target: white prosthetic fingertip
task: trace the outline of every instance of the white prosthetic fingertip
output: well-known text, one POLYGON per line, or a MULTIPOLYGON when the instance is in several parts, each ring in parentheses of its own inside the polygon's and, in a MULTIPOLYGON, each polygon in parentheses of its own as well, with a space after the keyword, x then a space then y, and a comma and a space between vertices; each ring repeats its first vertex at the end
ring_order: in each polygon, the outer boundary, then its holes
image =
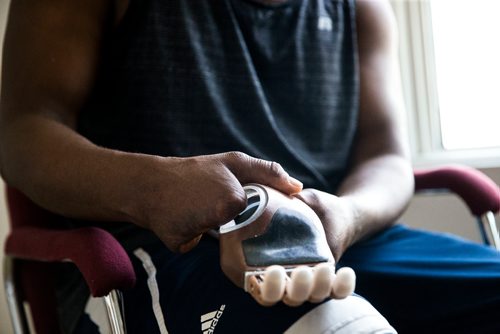
POLYGON ((261 297, 264 302, 269 303, 275 303, 281 300, 284 294, 285 289, 286 285, 286 271, 282 266, 274 265, 267 268, 264 274, 263 281, 260 286, 261 290, 261 297))
POLYGON ((348 267, 342 267, 337 271, 336 276, 333 283, 332 289, 332 293, 333 297, 337 299, 341 299, 345 298, 353 293, 355 288, 356 275, 353 269, 348 267))
POLYGON ((291 302, 297 304, 301 304, 309 298, 313 285, 313 273, 311 267, 301 266, 296 268, 292 272, 291 277, 286 287, 287 297, 291 302))
POLYGON ((314 268, 314 275, 312 289, 309 300, 313 302, 318 302, 322 301, 326 298, 331 294, 333 281, 335 276, 333 264, 329 263, 321 263, 314 268))

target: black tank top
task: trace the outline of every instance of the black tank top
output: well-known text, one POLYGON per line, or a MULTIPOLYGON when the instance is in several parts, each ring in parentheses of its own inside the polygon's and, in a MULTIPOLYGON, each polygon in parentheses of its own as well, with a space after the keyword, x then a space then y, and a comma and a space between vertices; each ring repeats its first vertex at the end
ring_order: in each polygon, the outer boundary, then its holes
POLYGON ((237 150, 253 156, 281 163, 289 173, 304 182, 305 186, 333 192, 344 175, 348 162, 357 120, 359 93, 354 4, 352 0, 292 0, 277 6, 262 5, 250 0, 132 0, 122 24, 107 43, 96 86, 91 99, 79 116, 78 131, 98 145, 126 151, 181 157, 237 150))
MULTIPOLYGON (((262 5, 250 0, 132 0, 120 26, 107 38, 95 86, 78 119, 78 131, 97 145, 125 151, 180 157, 238 150, 256 157, 279 162, 292 175, 304 182, 304 186, 334 192, 347 170, 357 121, 359 96, 358 60, 356 42, 354 0, 292 0, 277 6, 262 5)), ((88 292, 82 279, 72 266, 63 274, 58 290, 62 326, 65 332, 71 332, 84 308, 88 292)), ((126 224, 101 224, 110 230, 129 251, 153 238, 148 232, 126 224)), ((71 226, 87 223, 68 220, 71 226)))

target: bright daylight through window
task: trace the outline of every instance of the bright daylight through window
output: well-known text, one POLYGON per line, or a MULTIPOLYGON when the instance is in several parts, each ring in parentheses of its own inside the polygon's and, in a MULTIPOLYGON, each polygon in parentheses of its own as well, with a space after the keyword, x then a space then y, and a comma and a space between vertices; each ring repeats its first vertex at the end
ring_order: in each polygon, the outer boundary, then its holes
POLYGON ((500 1, 496 0, 430 0, 431 9, 437 85, 442 141, 444 148, 448 150, 477 148, 500 147, 500 22, 499 18, 500 8, 500 1))

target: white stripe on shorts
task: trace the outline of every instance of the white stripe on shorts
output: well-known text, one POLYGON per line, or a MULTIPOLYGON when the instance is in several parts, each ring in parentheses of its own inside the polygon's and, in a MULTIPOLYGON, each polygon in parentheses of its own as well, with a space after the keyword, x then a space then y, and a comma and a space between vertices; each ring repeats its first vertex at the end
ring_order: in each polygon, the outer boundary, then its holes
POLYGON ((150 292, 152 300, 152 306, 154 314, 158 324, 159 329, 161 334, 168 334, 164 319, 163 314, 160 303, 160 299, 158 285, 156 279, 156 268, 150 257, 148 253, 141 248, 139 248, 134 251, 134 255, 139 259, 140 259, 146 272, 148 276, 147 282, 150 292))

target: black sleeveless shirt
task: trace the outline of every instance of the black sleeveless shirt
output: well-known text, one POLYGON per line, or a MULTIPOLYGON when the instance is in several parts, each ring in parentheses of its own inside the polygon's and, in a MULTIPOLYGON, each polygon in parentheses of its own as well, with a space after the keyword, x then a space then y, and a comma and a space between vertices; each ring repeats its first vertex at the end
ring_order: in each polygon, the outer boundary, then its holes
POLYGON ((250 0, 132 0, 123 22, 107 44, 96 85, 91 98, 79 116, 78 131, 98 145, 126 151, 181 157, 238 150, 253 156, 281 163, 289 173, 304 182, 305 186, 333 192, 345 173, 356 125, 359 95, 354 8, 351 0, 292 0, 277 6, 260 5, 250 0))
MULTIPOLYGON (((279 162, 290 174, 303 182, 305 186, 334 192, 347 170, 357 122, 359 99, 359 82, 354 0, 290 0, 280 5, 263 5, 251 0, 130 0, 130 5, 119 27, 107 37, 95 86, 78 119, 78 131, 97 145, 125 151, 179 157, 217 153, 235 150, 260 158, 279 162)), ((69 332, 74 327, 85 304, 87 293, 81 279, 70 269, 58 290, 63 328, 69 332)), ((127 249, 131 250, 147 238, 148 234, 131 225, 122 224, 109 227, 127 249)))

